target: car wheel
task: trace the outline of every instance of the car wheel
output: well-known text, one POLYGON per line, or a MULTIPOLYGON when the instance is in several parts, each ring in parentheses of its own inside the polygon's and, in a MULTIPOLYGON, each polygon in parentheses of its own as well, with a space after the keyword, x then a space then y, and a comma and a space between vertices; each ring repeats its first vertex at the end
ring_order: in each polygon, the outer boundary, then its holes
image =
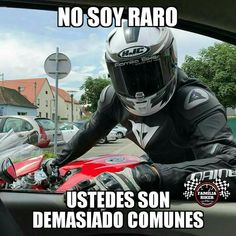
POLYGON ((119 139, 123 138, 123 134, 120 132, 118 132, 117 135, 118 139, 119 139))
POLYGON ((107 138, 101 138, 98 142, 99 144, 103 144, 107 143, 107 138))

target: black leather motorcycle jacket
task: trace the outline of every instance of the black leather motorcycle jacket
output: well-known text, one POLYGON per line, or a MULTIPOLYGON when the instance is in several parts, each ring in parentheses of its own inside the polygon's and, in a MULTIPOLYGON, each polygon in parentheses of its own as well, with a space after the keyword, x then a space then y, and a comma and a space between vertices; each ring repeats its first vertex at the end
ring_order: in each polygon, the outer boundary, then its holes
POLYGON ((185 73, 179 69, 178 71, 177 86, 175 93, 168 104, 160 111, 155 114, 148 116, 137 116, 128 112, 117 96, 112 86, 106 87, 102 92, 98 104, 98 108, 92 117, 86 124, 83 129, 79 131, 65 147, 59 155, 55 162, 57 165, 61 166, 79 157, 95 145, 99 138, 106 136, 115 125, 120 123, 127 128, 127 137, 135 143, 145 151, 154 163, 157 163, 158 168, 161 178, 161 184, 160 189, 170 191, 173 193, 183 191, 183 184, 187 176, 192 173, 205 171, 210 169, 233 168, 236 164, 236 145, 233 140, 233 136, 231 131, 226 122, 225 110, 211 91, 199 81, 195 79, 189 79, 185 73))

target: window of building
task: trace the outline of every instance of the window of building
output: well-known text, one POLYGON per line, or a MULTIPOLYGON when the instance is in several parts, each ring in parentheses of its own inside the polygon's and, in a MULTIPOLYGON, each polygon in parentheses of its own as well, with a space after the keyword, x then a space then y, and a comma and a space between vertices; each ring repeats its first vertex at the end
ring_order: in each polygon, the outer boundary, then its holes
POLYGON ((40 111, 38 116, 41 117, 41 113, 40 111))
POLYGON ((17 115, 27 115, 27 112, 17 112, 17 115))
POLYGON ((48 107, 48 100, 44 101, 46 102, 46 107, 48 107))
POLYGON ((40 99, 38 97, 37 101, 37 105, 40 105, 40 99))
POLYGON ((4 108, 2 106, 0 109, 0 116, 3 116, 4 112, 4 108))
POLYGON ((48 118, 48 113, 46 113, 46 118, 48 118))
POLYGON ((67 110, 69 110, 69 104, 67 104, 67 110))
POLYGON ((45 91, 45 94, 48 94, 48 91, 45 91))

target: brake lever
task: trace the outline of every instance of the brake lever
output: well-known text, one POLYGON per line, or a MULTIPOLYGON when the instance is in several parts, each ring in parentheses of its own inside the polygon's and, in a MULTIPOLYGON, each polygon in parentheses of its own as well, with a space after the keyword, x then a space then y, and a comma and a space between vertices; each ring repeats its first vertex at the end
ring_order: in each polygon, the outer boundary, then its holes
POLYGON ((52 169, 52 172, 49 177, 49 181, 52 185, 53 184, 59 180, 60 178, 59 167, 58 166, 54 166, 52 169))

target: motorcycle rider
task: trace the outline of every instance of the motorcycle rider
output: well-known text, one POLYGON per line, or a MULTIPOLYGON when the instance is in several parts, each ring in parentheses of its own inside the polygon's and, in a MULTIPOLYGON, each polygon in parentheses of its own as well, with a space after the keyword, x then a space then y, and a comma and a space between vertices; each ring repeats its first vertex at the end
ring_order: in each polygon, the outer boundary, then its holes
POLYGON ((163 27, 128 27, 125 21, 123 26, 115 29, 109 34, 106 44, 105 58, 112 84, 104 89, 100 96, 97 110, 83 128, 72 139, 53 162, 47 164, 47 171, 50 171, 51 166, 61 166, 77 158, 93 147, 100 138, 106 136, 117 123, 121 123, 127 130, 127 137, 134 142, 145 151, 150 159, 146 160, 134 169, 126 168, 122 171, 117 173, 103 173, 91 181, 85 181, 80 184, 80 188, 92 188, 98 190, 130 190, 134 191, 145 190, 161 190, 170 191, 173 197, 182 195, 185 181, 190 174, 196 172, 202 172, 214 169, 233 169, 236 164, 236 147, 231 130, 227 127, 225 110, 211 90, 198 80, 189 78, 177 65, 177 53, 174 38, 170 29, 163 27))

